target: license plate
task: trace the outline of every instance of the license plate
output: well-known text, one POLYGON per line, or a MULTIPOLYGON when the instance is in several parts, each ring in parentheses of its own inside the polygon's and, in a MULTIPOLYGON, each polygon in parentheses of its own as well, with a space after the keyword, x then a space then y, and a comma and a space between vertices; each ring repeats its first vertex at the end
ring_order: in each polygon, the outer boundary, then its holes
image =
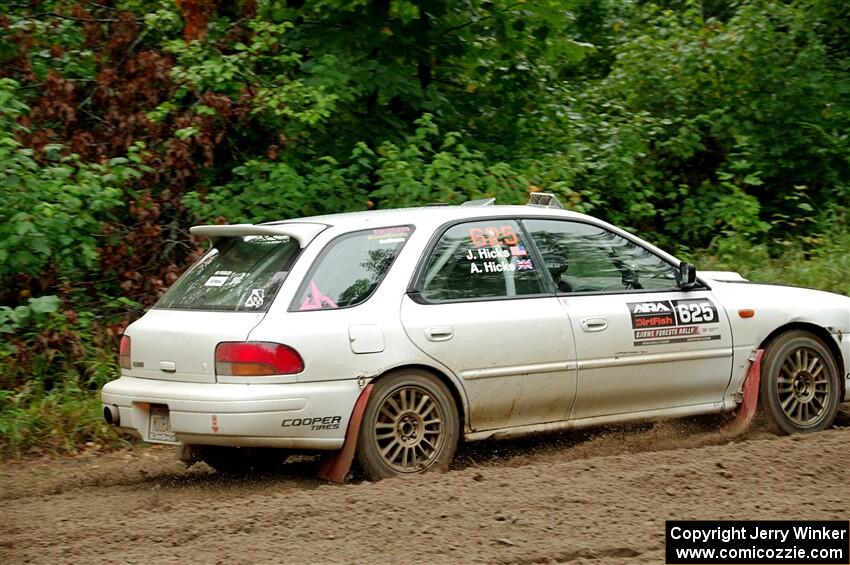
POLYGON ((149 420, 149 428, 148 439, 151 441, 172 442, 176 442, 176 436, 171 429, 168 407, 164 405, 150 405, 149 420))

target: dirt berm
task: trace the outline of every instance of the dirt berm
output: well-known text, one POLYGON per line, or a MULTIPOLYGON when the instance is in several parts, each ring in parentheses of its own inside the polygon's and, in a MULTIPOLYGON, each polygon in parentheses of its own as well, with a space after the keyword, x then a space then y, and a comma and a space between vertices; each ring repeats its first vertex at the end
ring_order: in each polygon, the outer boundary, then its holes
POLYGON ((536 439, 463 447, 453 470, 447 474, 342 485, 325 484, 312 478, 317 463, 303 459, 264 476, 221 477, 202 464, 184 470, 171 448, 134 447, 113 453, 1 463, 0 468, 0 563, 28 563, 421 563, 580 564, 663 563, 664 519, 850 519, 850 410, 845 406, 835 428, 815 435, 783 437, 751 432, 743 438, 728 438, 701 422, 674 422, 628 430, 608 429, 536 439))

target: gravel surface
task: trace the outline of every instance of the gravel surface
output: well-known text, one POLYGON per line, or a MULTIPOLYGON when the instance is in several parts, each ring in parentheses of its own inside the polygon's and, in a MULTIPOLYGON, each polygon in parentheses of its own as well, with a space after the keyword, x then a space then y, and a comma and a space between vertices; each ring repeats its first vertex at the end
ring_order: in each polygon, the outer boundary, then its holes
POLYGON ((834 429, 813 435, 782 437, 752 431, 741 437, 727 437, 711 419, 671 422, 628 429, 614 428, 506 442, 492 442, 462 447, 453 471, 412 478, 333 485, 313 479, 318 462, 302 457, 272 473, 256 476, 221 476, 200 463, 186 470, 171 448, 138 446, 115 452, 0 463, 0 561, 4 563, 327 563, 486 563, 509 564, 564 563, 584 564, 662 563, 665 519, 850 519, 850 409, 845 405, 834 429))

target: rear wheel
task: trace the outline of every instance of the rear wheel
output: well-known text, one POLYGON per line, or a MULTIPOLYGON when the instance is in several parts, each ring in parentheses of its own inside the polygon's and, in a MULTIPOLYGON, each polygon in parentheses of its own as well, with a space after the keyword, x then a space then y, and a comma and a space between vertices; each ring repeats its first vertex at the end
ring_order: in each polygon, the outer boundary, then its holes
POLYGON ((840 401, 840 384, 837 366, 832 354, 821 340, 809 332, 801 331, 792 331, 778 337, 767 348, 761 376, 760 401, 769 420, 777 430, 786 433, 812 432, 821 430, 831 425, 836 415, 840 401))
POLYGON ((285 450, 272 448, 246 448, 219 446, 199 446, 202 460, 219 473, 228 474, 269 471, 273 470, 283 464, 289 455, 285 450))
POLYGON ((369 478, 374 480, 395 476, 423 473, 430 470, 446 471, 454 456, 459 436, 459 416, 450 392, 441 381, 426 371, 411 369, 389 375, 375 384, 364 414, 358 439, 358 461, 369 478))

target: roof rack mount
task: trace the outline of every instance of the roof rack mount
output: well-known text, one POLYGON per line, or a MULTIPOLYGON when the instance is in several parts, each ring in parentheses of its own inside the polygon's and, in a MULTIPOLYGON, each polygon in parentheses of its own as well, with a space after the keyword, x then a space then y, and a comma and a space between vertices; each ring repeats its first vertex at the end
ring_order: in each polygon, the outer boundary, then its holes
POLYGON ((536 192, 530 193, 530 197, 527 205, 541 207, 563 209, 564 207, 557 197, 553 193, 536 192))

